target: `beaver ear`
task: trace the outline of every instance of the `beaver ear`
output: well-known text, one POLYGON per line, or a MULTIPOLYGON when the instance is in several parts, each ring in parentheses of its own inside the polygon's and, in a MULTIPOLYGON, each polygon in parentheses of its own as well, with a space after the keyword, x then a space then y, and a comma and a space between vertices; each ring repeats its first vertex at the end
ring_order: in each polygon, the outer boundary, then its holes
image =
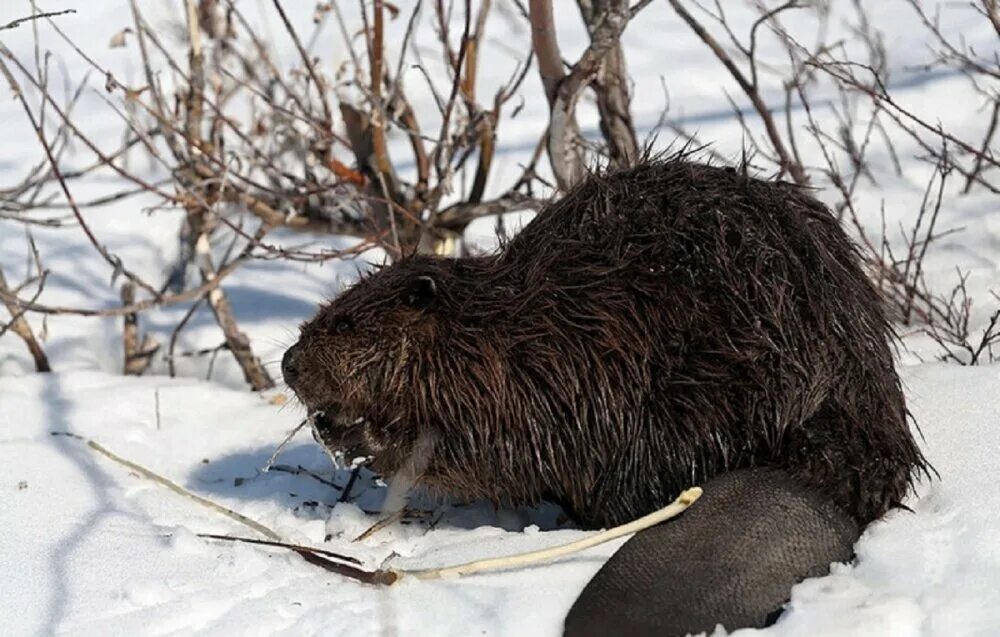
POLYGON ((431 276, 422 275, 416 277, 410 283, 404 297, 406 304, 417 309, 424 309, 431 305, 437 295, 437 285, 435 280, 431 276))

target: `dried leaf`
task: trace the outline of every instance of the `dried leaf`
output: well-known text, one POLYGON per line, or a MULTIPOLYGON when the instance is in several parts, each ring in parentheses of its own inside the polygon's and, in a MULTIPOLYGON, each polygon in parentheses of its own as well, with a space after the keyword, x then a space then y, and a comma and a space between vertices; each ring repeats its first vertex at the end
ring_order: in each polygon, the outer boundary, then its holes
POLYGON ((359 186, 363 186, 366 182, 364 175, 335 159, 331 159, 328 165, 330 169, 341 181, 359 186))
POLYGON ((313 15, 313 22, 317 24, 322 20, 325 14, 332 10, 332 5, 328 2, 321 2, 316 5, 313 15))
POLYGON ((133 32, 131 28, 126 27, 112 36, 109 43, 109 48, 122 48, 126 46, 126 35, 133 32))

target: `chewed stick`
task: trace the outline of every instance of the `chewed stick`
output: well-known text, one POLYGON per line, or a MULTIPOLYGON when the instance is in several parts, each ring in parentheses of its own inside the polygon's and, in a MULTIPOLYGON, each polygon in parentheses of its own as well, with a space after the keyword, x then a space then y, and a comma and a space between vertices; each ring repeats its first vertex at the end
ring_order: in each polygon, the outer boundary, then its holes
POLYGON ((189 498, 202 505, 254 530, 272 540, 281 541, 282 539, 276 532, 250 518, 191 492, 172 481, 138 464, 128 460, 114 453, 95 441, 78 435, 66 432, 53 432, 53 435, 67 436, 85 442, 88 447, 111 460, 181 495, 189 498))
POLYGON ((681 493, 672 503, 661 509, 633 521, 592 535, 570 543, 517 555, 479 560, 454 566, 430 569, 402 571, 394 570, 398 575, 427 580, 456 576, 462 576, 489 570, 509 569, 554 560, 648 528, 677 516, 699 499, 703 492, 700 487, 692 487, 681 493))
MULTIPOLYGON (((551 561, 651 527, 679 515, 700 498, 703 492, 699 486, 687 489, 666 507, 630 522, 566 544, 516 555, 480 560, 447 567, 409 570, 388 568, 369 571, 326 559, 323 555, 331 553, 321 549, 285 543, 275 531, 243 515, 195 494, 166 478, 138 464, 117 455, 96 442, 71 433, 52 432, 82 440, 90 448, 111 460, 136 472, 140 475, 252 529, 274 541, 266 544, 293 550, 309 562, 346 577, 367 583, 390 585, 405 577, 426 580, 468 575, 485 571, 514 568, 551 561)), ((221 540, 258 542, 244 538, 202 535, 221 540)), ((338 559, 353 561, 353 558, 337 555, 338 559)))
POLYGON ((199 533, 195 535, 200 538, 259 545, 282 548, 298 552, 308 552, 357 565, 363 564, 358 558, 315 547, 284 542, 241 537, 226 535, 206 533, 199 533))
POLYGON ((267 461, 261 471, 266 473, 266 472, 270 471, 280 453, 301 429, 307 425, 313 423, 313 416, 309 416, 301 421, 296 427, 291 430, 276 448, 267 461))

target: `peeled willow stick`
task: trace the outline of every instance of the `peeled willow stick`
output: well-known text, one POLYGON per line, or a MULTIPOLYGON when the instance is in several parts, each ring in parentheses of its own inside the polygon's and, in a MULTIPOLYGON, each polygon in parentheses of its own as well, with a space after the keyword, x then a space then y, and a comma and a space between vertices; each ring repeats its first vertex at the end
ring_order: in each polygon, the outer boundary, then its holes
POLYGON ((333 555, 338 559, 355 562, 354 558, 333 554, 323 549, 287 543, 273 530, 247 517, 191 492, 170 480, 116 454, 96 442, 68 432, 54 432, 54 435, 63 435, 83 441, 93 450, 110 459, 167 488, 252 529, 273 541, 269 544, 244 538, 203 534, 199 536, 213 539, 259 543, 293 550, 309 562, 330 571, 365 583, 391 585, 405 577, 428 580, 467 575, 490 570, 509 569, 554 560, 648 528, 677 516, 698 500, 704 491, 699 487, 688 488, 666 507, 630 522, 566 544, 512 556, 485 559, 447 567, 414 570, 386 569, 367 571, 327 559, 324 555, 333 555))
POLYGON ((268 538, 275 541, 282 541, 281 536, 269 528, 241 514, 195 494, 172 481, 140 465, 126 459, 114 453, 95 441, 67 432, 53 432, 53 435, 67 436, 84 442, 90 448, 111 460, 183 496, 190 498, 196 502, 256 531, 268 538))
POLYGON ((580 540, 557 546, 526 553, 504 557, 484 559, 454 566, 431 569, 404 571, 392 570, 399 575, 428 580, 454 576, 461 576, 488 570, 509 569, 552 560, 581 551, 656 525, 678 515, 699 499, 704 491, 699 487, 692 487, 681 493, 672 503, 661 509, 628 523, 596 533, 580 540))

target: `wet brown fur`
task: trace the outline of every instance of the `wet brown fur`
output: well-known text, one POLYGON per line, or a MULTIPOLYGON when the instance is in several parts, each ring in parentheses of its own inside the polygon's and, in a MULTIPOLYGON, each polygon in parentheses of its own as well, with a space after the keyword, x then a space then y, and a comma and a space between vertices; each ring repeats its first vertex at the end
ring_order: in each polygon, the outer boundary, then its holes
POLYGON ((758 180, 732 169, 706 166, 680 156, 654 160, 622 172, 594 175, 541 213, 494 256, 453 259, 414 256, 374 272, 326 306, 303 329, 293 352, 297 375, 290 385, 309 409, 328 409, 324 426, 328 444, 364 447, 375 455, 375 468, 388 475, 403 464, 421 435, 437 441, 421 482, 456 495, 514 505, 552 498, 567 507, 583 525, 597 527, 622 523, 667 503, 682 489, 727 470, 752 466, 777 466, 824 492, 863 525, 899 505, 917 473, 928 471, 908 426, 903 396, 890 351, 891 334, 877 293, 862 271, 857 251, 829 211, 800 187, 758 180))

